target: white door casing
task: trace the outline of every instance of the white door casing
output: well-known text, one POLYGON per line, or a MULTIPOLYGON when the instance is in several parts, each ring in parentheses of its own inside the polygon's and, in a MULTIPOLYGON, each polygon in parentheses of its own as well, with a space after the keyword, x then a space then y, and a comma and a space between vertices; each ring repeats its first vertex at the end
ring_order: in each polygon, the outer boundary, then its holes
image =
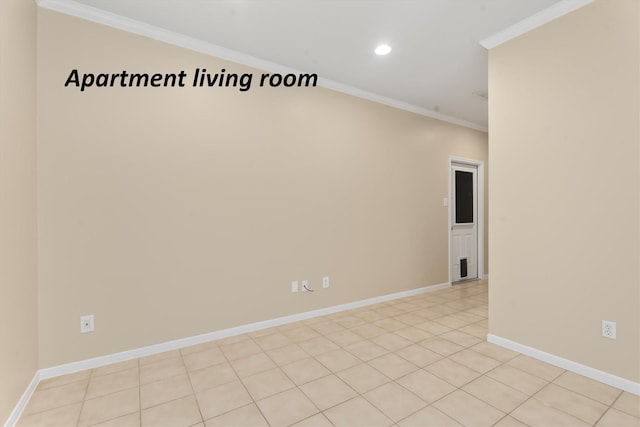
POLYGON ((483 186, 483 163, 479 161, 451 157, 449 163, 450 176, 449 181, 449 276, 450 284, 463 280, 479 278, 483 278, 484 251, 483 232, 484 217, 483 212, 484 206, 483 199, 484 195, 483 186), (464 265, 466 261, 466 275, 464 265))

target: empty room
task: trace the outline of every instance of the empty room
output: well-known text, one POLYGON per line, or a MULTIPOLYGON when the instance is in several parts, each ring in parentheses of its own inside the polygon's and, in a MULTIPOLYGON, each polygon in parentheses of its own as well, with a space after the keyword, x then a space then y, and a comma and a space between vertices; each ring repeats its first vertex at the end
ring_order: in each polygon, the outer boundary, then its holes
POLYGON ((0 12, 0 423, 12 426, 405 426, 640 426, 640 0, 4 0, 0 12))

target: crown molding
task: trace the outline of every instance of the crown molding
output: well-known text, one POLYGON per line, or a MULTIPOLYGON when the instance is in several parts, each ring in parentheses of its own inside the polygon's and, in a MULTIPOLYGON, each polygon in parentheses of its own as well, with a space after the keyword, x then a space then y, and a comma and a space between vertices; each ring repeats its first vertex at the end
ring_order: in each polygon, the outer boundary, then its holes
MULTIPOLYGON (((38 6, 72 16, 177 46, 201 53, 258 69, 274 73, 300 73, 300 71, 269 61, 216 45, 194 38, 106 11, 71 0, 36 0, 38 6)), ((488 128, 484 126, 401 101, 363 90, 318 76, 318 86, 381 104, 483 132, 488 132, 488 128)))
POLYGON ((517 37, 567 14, 585 6, 593 2, 595 0, 563 0, 515 24, 479 42, 485 49, 489 50, 517 37))

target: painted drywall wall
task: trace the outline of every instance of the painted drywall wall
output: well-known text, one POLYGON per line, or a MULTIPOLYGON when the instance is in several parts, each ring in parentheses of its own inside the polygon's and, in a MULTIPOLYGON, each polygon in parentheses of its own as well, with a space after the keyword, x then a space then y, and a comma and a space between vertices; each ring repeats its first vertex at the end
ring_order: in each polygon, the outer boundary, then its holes
POLYGON ((492 50, 489 55, 490 119, 489 133, 490 185, 491 196, 489 213, 491 236, 489 246, 491 281, 489 292, 490 333, 636 382, 640 381, 640 283, 638 271, 639 244, 640 136, 639 108, 640 74, 638 0, 599 0, 594 3, 492 50), (601 337, 602 319, 617 322, 617 341, 601 337))
POLYGON ((204 67, 211 72, 261 73, 256 70, 47 10, 39 9, 39 240, 40 364, 42 368, 244 324, 448 281, 447 208, 442 205, 448 186, 448 157, 453 155, 487 161, 487 134, 320 88, 257 88, 242 92, 235 88, 91 88, 84 91, 63 86, 73 68, 83 72, 188 72, 204 67), (78 320, 82 314, 95 314, 95 333, 79 335, 78 320), (291 280, 309 280, 314 293, 290 293, 291 280), (331 288, 321 289, 321 277, 330 276, 331 288))
POLYGON ((33 377, 37 369, 37 293, 36 188, 36 41, 37 13, 35 2, 19 0, 0 1, 0 270, 0 369, 0 423, 6 420, 33 377))

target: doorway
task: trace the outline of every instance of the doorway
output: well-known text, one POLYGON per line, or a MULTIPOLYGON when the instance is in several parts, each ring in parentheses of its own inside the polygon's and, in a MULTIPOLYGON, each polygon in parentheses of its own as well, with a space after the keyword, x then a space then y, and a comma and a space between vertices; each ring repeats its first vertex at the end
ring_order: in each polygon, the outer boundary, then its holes
POLYGON ((475 160, 451 157, 449 163, 449 280, 452 284, 467 280, 482 279, 484 275, 484 175, 483 162, 475 160))

